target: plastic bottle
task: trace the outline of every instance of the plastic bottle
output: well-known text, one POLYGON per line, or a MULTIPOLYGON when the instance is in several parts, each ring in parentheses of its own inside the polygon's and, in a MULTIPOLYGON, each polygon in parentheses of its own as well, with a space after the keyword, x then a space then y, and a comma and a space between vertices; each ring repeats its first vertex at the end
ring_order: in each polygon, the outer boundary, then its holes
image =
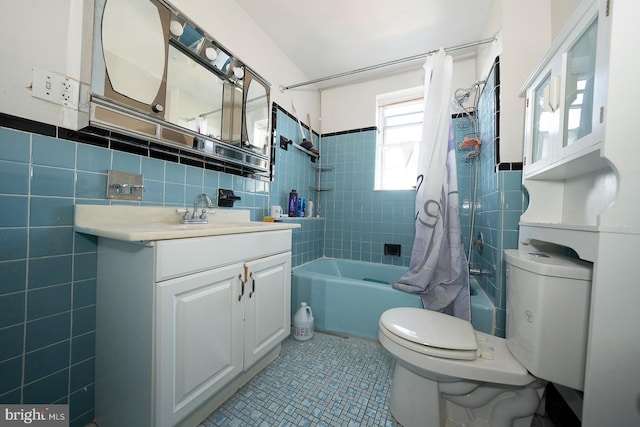
POLYGON ((299 197, 298 200, 298 217, 304 217, 305 215, 306 199, 303 197, 299 197))
POLYGON ((298 211, 298 195, 295 189, 292 189, 289 195, 288 212, 288 216, 291 217, 297 217, 298 211))
POLYGON ((313 201, 309 200, 307 203, 306 208, 306 216, 309 217, 313 217, 313 210, 314 208, 313 201))
POLYGON ((299 341, 307 341, 313 337, 314 329, 314 320, 311 308, 304 302, 302 302, 293 319, 293 338, 299 341))

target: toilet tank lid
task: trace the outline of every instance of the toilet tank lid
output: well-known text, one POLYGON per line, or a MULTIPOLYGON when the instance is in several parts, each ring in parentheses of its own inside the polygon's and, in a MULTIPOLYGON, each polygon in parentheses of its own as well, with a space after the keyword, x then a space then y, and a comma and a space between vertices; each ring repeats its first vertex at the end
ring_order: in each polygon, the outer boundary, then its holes
POLYGON ((402 338, 421 345, 443 349, 454 350, 475 351, 478 347, 475 332, 470 322, 465 320, 441 313, 424 309, 405 307, 400 307, 387 310, 382 314, 380 321, 387 330, 402 338))
POLYGON ((535 251, 513 250, 504 250, 505 256, 507 264, 541 275, 555 277, 585 280, 591 280, 592 274, 592 264, 588 262, 552 253, 546 253, 535 251))

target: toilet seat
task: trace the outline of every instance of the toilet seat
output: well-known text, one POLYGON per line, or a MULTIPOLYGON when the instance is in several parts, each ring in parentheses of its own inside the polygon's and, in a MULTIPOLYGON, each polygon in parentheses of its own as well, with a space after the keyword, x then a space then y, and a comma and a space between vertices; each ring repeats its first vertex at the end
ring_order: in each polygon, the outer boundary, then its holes
POLYGON ((445 314, 428 310, 408 307, 400 307, 385 311, 380 318, 380 323, 386 330, 400 338, 419 345, 414 347, 421 353, 436 357, 459 360, 474 360, 478 356, 479 348, 475 332, 470 322, 445 314))
MULTIPOLYGON (((440 320, 446 325, 452 319, 463 322, 467 322, 442 313, 432 312, 426 315, 420 313, 428 310, 413 308, 400 308, 407 313, 388 315, 386 314, 399 309, 386 310, 381 317, 379 323, 379 339, 382 345, 397 358, 399 363, 411 366, 415 369, 431 372, 438 377, 458 378, 482 382, 519 386, 524 386, 536 380, 515 358, 507 348, 505 339, 477 332, 470 326, 473 338, 469 337, 467 330, 463 333, 467 336, 459 342, 452 338, 458 349, 450 350, 444 348, 432 347, 401 336, 402 333, 416 337, 420 335, 423 341, 430 335, 412 334, 416 328, 406 326, 417 324, 416 319, 435 318, 433 325, 441 325, 440 320), (460 348, 468 347, 471 338, 476 345, 475 350, 460 348), (402 323, 399 319, 403 317, 414 319, 407 323, 402 323), (461 358, 460 354, 468 357, 472 352, 473 358, 461 358)), ((441 328, 442 333, 447 328, 441 328)), ((428 324, 424 328, 429 329, 428 324)))

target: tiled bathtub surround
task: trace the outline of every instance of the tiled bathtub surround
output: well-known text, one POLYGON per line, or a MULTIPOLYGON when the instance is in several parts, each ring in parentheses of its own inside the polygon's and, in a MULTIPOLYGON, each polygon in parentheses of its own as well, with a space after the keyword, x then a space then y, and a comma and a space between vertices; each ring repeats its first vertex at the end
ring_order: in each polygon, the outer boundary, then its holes
MULTIPOLYGON (((408 266, 414 238, 415 191, 373 191, 374 181, 376 128, 369 128, 322 135, 322 162, 331 170, 321 173, 321 187, 330 190, 322 192, 320 198, 323 214, 327 218, 324 255, 331 257, 408 266), (383 243, 398 243, 402 245, 402 257, 383 256, 383 243)), ((518 224, 520 216, 529 201, 521 186, 521 164, 496 163, 499 143, 499 106, 497 102, 499 87, 498 65, 488 78, 479 100, 477 112, 478 132, 482 143, 479 163, 474 234, 475 239, 481 231, 484 238, 483 252, 474 249, 471 259, 471 267, 480 268, 487 274, 480 277, 481 285, 497 308, 496 335, 504 337, 506 316, 506 286, 504 272, 503 249, 517 249, 518 224)), ((468 162, 463 158, 469 151, 456 151, 461 224, 465 253, 469 243, 476 161, 468 162)), ((467 117, 456 117, 454 121, 454 136, 457 143, 474 132, 467 117)))
POLYGON ((518 241, 518 225, 520 216, 528 204, 528 199, 521 185, 521 173, 522 165, 518 163, 499 163, 499 149, 500 137, 495 129, 499 129, 499 105, 497 101, 499 92, 499 64, 496 60, 496 64, 487 80, 479 100, 477 113, 479 130, 482 143, 479 174, 477 208, 475 220, 474 237, 478 238, 478 233, 483 233, 484 243, 482 253, 475 248, 471 257, 471 266, 482 269, 484 274, 479 277, 479 282, 496 307, 496 335, 504 338, 506 321, 506 268, 503 256, 504 249, 517 249, 518 241))
MULTIPOLYGON (((317 201, 316 191, 317 185, 317 167, 322 159, 318 159, 315 163, 311 161, 309 155, 289 145, 287 150, 280 148, 279 141, 281 135, 299 145, 302 141, 299 124, 293 117, 281 108, 275 107, 276 113, 275 128, 276 150, 276 160, 274 168, 274 179, 271 190, 271 204, 281 205, 286 213, 287 204, 290 190, 296 189, 300 197, 304 197, 308 200, 317 201)), ((319 145, 318 135, 314 134, 314 145, 317 149, 319 145)), ((304 125, 305 138, 308 138, 308 128, 304 125)))
POLYGON ((324 135, 322 141, 323 164, 331 169, 322 173, 320 185, 328 190, 321 193, 321 205, 327 220, 325 242, 325 256, 331 257, 397 265, 408 266, 414 239, 414 217, 415 191, 374 191, 376 139, 376 128, 370 128, 356 131, 324 135), (401 257, 384 255, 384 243, 401 244, 401 257))
MULTIPOLYGON (((299 196, 314 202, 314 215, 318 214, 321 217, 313 218, 306 218, 286 219, 289 221, 300 224, 301 228, 292 230, 293 255, 292 260, 292 266, 297 266, 324 256, 325 224, 325 211, 319 202, 318 181, 318 169, 324 160, 324 149, 321 154, 323 156, 312 163, 308 154, 289 145, 287 150, 280 148, 279 143, 280 136, 283 136, 295 144, 300 144, 302 140, 300 129, 295 117, 274 104, 274 124, 276 144, 275 155, 274 180, 271 184, 270 205, 279 205, 287 212, 289 194, 292 189, 296 189, 299 196)), ((315 148, 320 148, 319 136, 314 133, 313 140, 315 148)), ((309 129, 303 125, 305 138, 309 139, 309 129)))
POLYGON ((292 268, 317 259, 323 257, 324 247, 325 223, 324 218, 301 218, 293 220, 286 220, 289 222, 300 224, 302 227, 292 230, 292 268))
MULTIPOLYGON (((415 190, 393 191, 374 191, 376 138, 377 129, 364 129, 327 135, 322 138, 323 164, 330 169, 321 175, 321 186, 329 190, 321 194, 321 202, 327 218, 325 245, 325 256, 331 257, 397 265, 409 266, 415 233, 415 190), (402 257, 385 256, 383 252, 384 243, 397 243, 402 245, 402 257)), ((461 226, 466 248, 468 241, 475 174, 475 161, 469 161, 464 158, 470 152, 456 150, 461 226)), ((453 118, 454 138, 458 145, 464 137, 473 135, 472 117, 460 116, 453 118)))

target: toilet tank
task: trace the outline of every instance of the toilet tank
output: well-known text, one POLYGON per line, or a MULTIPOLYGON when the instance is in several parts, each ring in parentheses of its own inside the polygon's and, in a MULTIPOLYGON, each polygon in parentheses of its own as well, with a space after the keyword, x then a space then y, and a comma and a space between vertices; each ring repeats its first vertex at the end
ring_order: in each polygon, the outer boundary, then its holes
POLYGON ((507 265, 506 281, 507 303, 506 342, 511 352, 529 372, 539 378, 579 390, 583 390, 586 355, 592 269, 591 263, 555 254, 514 250, 505 250, 505 258, 507 265))

